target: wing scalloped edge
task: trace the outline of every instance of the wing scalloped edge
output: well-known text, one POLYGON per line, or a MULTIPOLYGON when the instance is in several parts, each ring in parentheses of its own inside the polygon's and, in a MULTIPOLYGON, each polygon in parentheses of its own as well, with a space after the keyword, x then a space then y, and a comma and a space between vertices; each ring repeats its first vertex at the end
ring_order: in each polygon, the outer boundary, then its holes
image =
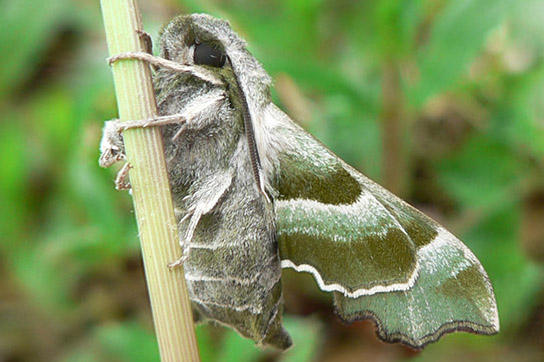
POLYGON ((489 335, 497 333, 499 329, 498 312, 492 287, 482 266, 469 249, 447 230, 440 228, 439 233, 433 242, 419 249, 417 254, 421 259, 420 276, 411 290, 406 291, 383 293, 357 298, 348 298, 338 293, 334 294, 335 309, 339 317, 346 322, 368 319, 374 320, 379 338, 387 342, 400 342, 418 350, 449 332, 461 331, 489 335))

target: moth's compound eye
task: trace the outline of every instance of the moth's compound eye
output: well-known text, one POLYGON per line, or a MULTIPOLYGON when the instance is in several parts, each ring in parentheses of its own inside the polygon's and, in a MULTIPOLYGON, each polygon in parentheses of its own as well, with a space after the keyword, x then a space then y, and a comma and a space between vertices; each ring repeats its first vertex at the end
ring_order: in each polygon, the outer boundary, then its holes
POLYGON ((195 44, 194 55, 194 64, 201 65, 207 65, 215 67, 222 67, 225 63, 226 57, 224 53, 220 49, 205 43, 195 44))

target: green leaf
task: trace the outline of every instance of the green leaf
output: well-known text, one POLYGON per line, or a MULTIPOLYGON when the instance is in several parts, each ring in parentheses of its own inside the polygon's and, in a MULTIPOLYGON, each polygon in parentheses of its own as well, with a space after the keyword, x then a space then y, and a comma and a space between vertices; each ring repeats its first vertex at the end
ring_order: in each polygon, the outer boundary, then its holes
POLYGON ((463 238, 481 261, 485 267, 493 284, 497 300, 502 331, 512 330, 514 326, 522 326, 528 316, 527 311, 535 306, 536 296, 542 288, 541 281, 544 276, 544 270, 540 269, 535 265, 531 264, 522 253, 518 242, 519 228, 521 215, 519 203, 510 203, 496 209, 467 233, 463 238))
POLYGON ((0 142, 3 150, 0 154, 0 200, 0 227, 5 241, 0 243, 0 250, 6 251, 7 248, 15 246, 20 236, 18 234, 26 221, 28 211, 26 208, 25 197, 27 186, 27 176, 30 156, 25 145, 25 133, 20 123, 20 119, 14 114, 7 115, 11 122, 0 123, 0 142))
POLYGON ((159 352, 157 342, 153 332, 134 322, 128 322, 130 323, 109 325, 100 327, 95 331, 97 340, 104 350, 105 354, 109 356, 108 360, 113 360, 137 362, 159 361, 159 352))
POLYGON ((40 55, 48 45, 52 35, 58 27, 64 0, 37 1, 29 1, 7 0, 0 3, 0 50, 3 55, 0 59, 0 96, 6 95, 32 72, 33 67, 40 61, 40 55))
POLYGON ((222 347, 217 354, 219 356, 218 360, 226 362, 247 362, 256 361, 262 353, 252 340, 246 339, 242 337, 237 333, 229 329, 225 336, 222 347))
POLYGON ((479 0, 451 0, 434 21, 434 27, 431 31, 430 38, 418 57, 420 80, 412 91, 411 101, 416 107, 420 107, 431 97, 437 94, 442 93, 452 88, 481 50, 491 30, 501 24, 515 2, 511 0, 497 0, 493 1, 479 0))
POLYGON ((12 264, 12 271, 27 294, 32 297, 31 304, 43 312, 52 314, 57 318, 62 318, 74 305, 74 301, 70 295, 70 286, 73 281, 71 271, 69 266, 61 266, 60 263, 49 255, 47 246, 39 244, 33 247, 28 247, 30 243, 28 240, 23 240, 20 244, 10 250, 10 261, 12 264))
POLYGON ((522 154, 527 153, 538 159, 544 158, 544 128, 539 120, 544 119, 544 110, 542 107, 542 99, 544 99, 544 65, 541 64, 534 69, 528 71, 520 76, 514 77, 505 81, 505 93, 503 98, 496 108, 492 121, 494 135, 522 154))
POLYGON ((210 332, 210 328, 214 328, 204 324, 200 324, 196 326, 195 331, 197 339, 198 346, 200 354, 201 362, 212 362, 217 360, 217 343, 213 338, 210 332))
POLYGON ((284 362, 311 361, 315 360, 322 345, 323 341, 323 337, 321 332, 322 324, 316 319, 310 317, 304 318, 298 318, 287 316, 284 317, 284 325, 294 341, 294 345, 288 350, 281 355, 280 360, 284 362))
POLYGON ((464 145, 463 149, 448 159, 440 160, 436 166, 439 172, 438 178, 444 189, 465 207, 478 207, 487 206, 502 202, 512 196, 507 190, 514 191, 515 187, 519 186, 520 175, 524 169, 508 146, 498 142, 485 135, 475 135, 464 145))

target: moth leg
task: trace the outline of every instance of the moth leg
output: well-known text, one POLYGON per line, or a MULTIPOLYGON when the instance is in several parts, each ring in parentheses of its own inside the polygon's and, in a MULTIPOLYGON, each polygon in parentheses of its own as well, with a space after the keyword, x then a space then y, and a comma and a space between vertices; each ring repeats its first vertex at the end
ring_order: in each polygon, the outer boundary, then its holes
POLYGON ((208 179, 203 182, 203 187, 199 188, 196 192, 187 198, 188 202, 194 204, 189 209, 186 215, 180 220, 180 224, 189 219, 189 224, 183 235, 180 235, 180 245, 182 249, 182 254, 181 258, 169 264, 170 269, 180 265, 190 256, 191 244, 195 231, 202 216, 211 212, 228 189, 230 187, 233 177, 229 171, 208 179))
POLYGON ((186 117, 181 114, 175 114, 173 115, 161 116, 154 118, 140 120, 117 122, 116 126, 119 133, 121 133, 128 129, 139 128, 143 128, 155 126, 160 126, 172 124, 184 124, 186 121, 186 117))
POLYGON ((182 64, 144 52, 125 52, 109 57, 108 62, 111 66, 115 63, 121 60, 135 59, 144 61, 156 67, 167 69, 175 72, 192 74, 197 76, 202 79, 215 85, 224 85, 224 81, 222 80, 209 70, 194 67, 186 64, 182 64))
POLYGON ((103 134, 100 147, 101 151, 101 155, 99 161, 100 167, 108 167, 117 162, 126 159, 122 135, 122 132, 128 129, 135 128, 144 128, 154 126, 159 126, 171 124, 181 124, 185 123, 186 119, 182 114, 174 114, 176 115, 171 115, 142 120, 128 121, 122 122, 116 119, 114 120, 106 121, 103 130, 103 134))
MULTIPOLYGON (((173 137, 173 141, 183 133, 185 124, 190 123, 200 117, 203 112, 209 111, 209 109, 220 105, 225 98, 224 94, 218 93, 202 96, 197 98, 186 107, 181 113, 142 120, 126 121, 122 122, 116 119, 105 122, 100 148, 101 152, 99 163, 101 167, 108 167, 117 162, 126 159, 124 145, 122 136, 122 132, 128 129, 135 128, 142 128, 154 126, 160 126, 172 124, 179 124, 180 128, 173 137)), ((120 185, 125 183, 121 182, 120 185)))
POLYGON ((225 95, 221 93, 214 93, 214 94, 202 96, 197 98, 193 101, 180 113, 172 115, 161 116, 154 118, 141 120, 125 121, 122 122, 116 119, 105 122, 101 144, 101 149, 100 166, 107 167, 120 160, 125 159, 122 132, 128 129, 137 128, 144 128, 154 126, 160 126, 173 124, 177 124, 181 126, 173 137, 173 141, 183 132, 185 124, 190 123, 201 116, 204 112, 208 112, 211 108, 219 106, 225 99, 225 95))
POLYGON ((129 172, 132 167, 130 163, 126 163, 117 174, 115 182, 115 186, 117 190, 127 190, 131 188, 129 177, 129 172))
MULTIPOLYGON (((153 43, 152 38, 150 34, 144 30, 136 30, 136 32, 143 43, 144 51, 145 52, 151 55, 153 55, 153 43)), ((155 65, 151 64, 152 69, 157 72, 158 67, 155 65)))
MULTIPOLYGON (((103 134, 100 147, 101 153, 99 160, 100 167, 109 167, 115 163, 126 159, 122 133, 125 129, 144 127, 155 126, 173 123, 183 123, 185 118, 178 114, 176 115, 159 117, 152 119, 137 121, 120 122, 119 120, 114 120, 106 121, 103 130, 103 134)), ((115 183, 117 190, 123 190, 130 189, 130 184, 128 176, 131 165, 127 162, 119 172, 116 178, 115 183)))
POLYGON ((200 219, 203 214, 202 210, 195 210, 190 210, 180 222, 180 224, 190 218, 189 225, 186 231, 183 236, 180 235, 179 243, 182 250, 182 256, 177 260, 173 262, 168 265, 170 268, 174 268, 183 264, 184 261, 189 257, 190 253, 190 244, 197 226, 200 219))
POLYGON ((136 30, 136 32, 144 44, 144 51, 150 54, 153 54, 153 43, 152 38, 149 33, 144 30, 136 30))

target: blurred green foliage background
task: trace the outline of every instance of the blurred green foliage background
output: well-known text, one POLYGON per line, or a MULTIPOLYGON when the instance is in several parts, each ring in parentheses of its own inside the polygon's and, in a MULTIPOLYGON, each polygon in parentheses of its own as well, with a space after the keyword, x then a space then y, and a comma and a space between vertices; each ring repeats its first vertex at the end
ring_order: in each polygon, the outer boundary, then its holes
MULTIPOLYGON (((296 344, 287 354, 259 350, 230 330, 202 325, 197 330, 203 361, 386 361, 413 360, 544 361, 544 4, 543 0, 357 0, 206 0, 139 0, 146 28, 156 40, 159 29, 177 13, 206 12, 229 19, 234 28, 248 40, 250 49, 272 75, 276 84, 274 96, 277 103, 345 160, 444 224, 468 244, 485 266, 495 287, 501 322, 501 333, 491 338, 460 333, 446 336, 421 352, 379 342, 369 321, 345 327, 333 315, 329 296, 319 293, 311 277, 285 271, 286 325, 296 344)), ((97 163, 102 121, 116 117, 115 98, 98 0, 3 0, 0 5, 0 361, 150 361, 158 359, 129 193, 113 190, 114 169, 100 169, 97 163)))

